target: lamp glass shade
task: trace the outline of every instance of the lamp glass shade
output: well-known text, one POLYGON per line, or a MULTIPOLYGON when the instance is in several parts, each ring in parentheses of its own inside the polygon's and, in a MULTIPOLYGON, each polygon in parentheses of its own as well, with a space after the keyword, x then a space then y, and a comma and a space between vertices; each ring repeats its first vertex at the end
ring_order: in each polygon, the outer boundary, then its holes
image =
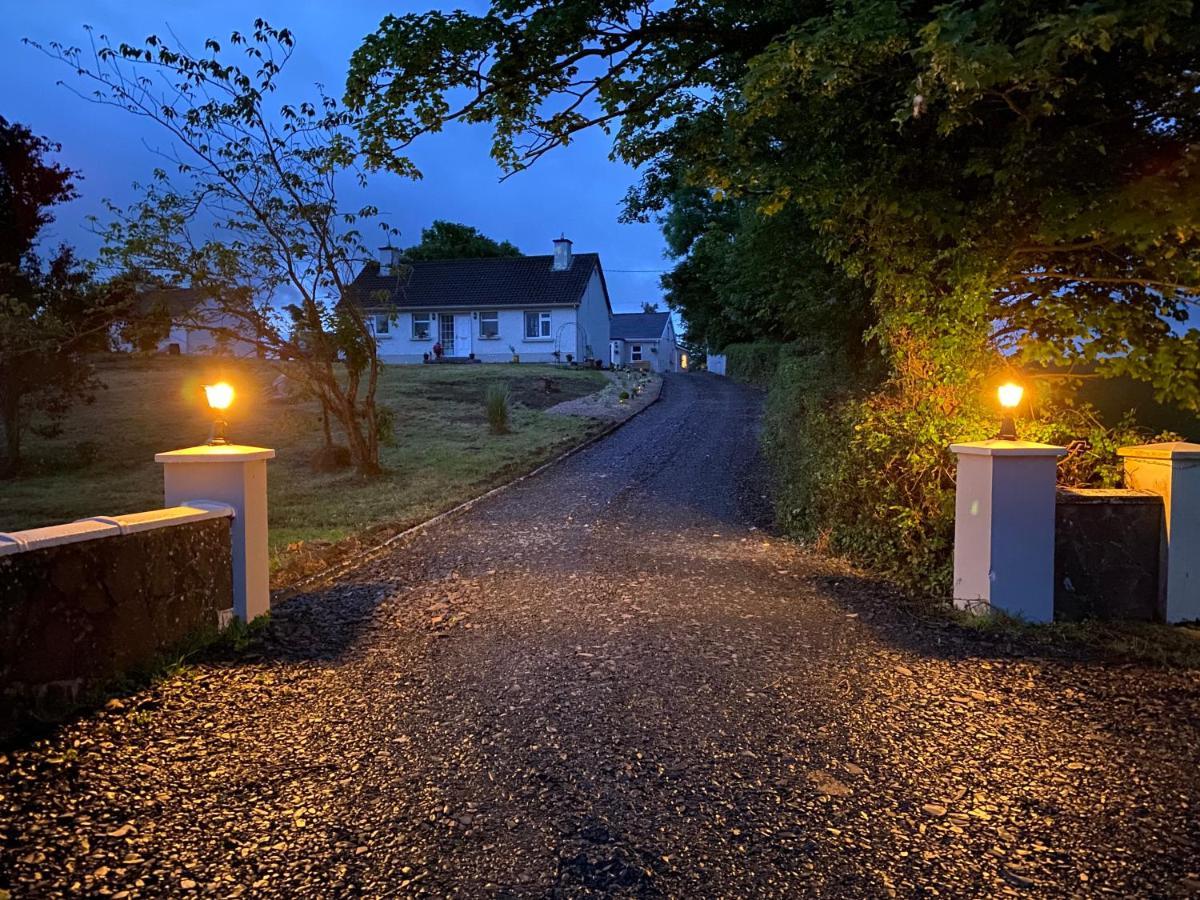
POLYGON ((1012 409, 1018 406, 1022 400, 1023 392, 1023 386, 1010 382, 1001 385, 998 389, 998 397, 1000 405, 1007 409, 1012 409))
POLYGON ((210 385, 203 385, 207 402, 210 408, 221 411, 225 410, 232 404, 235 393, 231 385, 225 382, 220 382, 210 385))

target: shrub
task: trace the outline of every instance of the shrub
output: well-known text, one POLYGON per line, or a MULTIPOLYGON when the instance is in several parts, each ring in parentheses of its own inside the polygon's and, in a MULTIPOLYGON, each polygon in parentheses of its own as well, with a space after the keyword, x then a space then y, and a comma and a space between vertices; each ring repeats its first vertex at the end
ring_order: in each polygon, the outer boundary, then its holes
MULTIPOLYGON (((956 461, 948 446, 954 442, 992 438, 999 424, 997 411, 989 405, 984 376, 962 384, 908 383, 897 376, 880 383, 856 377, 854 367, 830 353, 789 348, 777 353, 778 363, 768 391, 763 446, 776 476, 776 513, 783 531, 850 558, 910 589, 937 596, 948 596, 951 586, 956 461)), ((1113 486, 1119 483, 1121 468, 1115 449, 1149 438, 1127 418, 1110 430, 1087 405, 1070 406, 1048 386, 1039 390, 1036 418, 1022 418, 1017 425, 1023 438, 1067 445, 1076 440, 1087 442, 1060 463, 1060 482, 1075 485, 1113 486)))
POLYGON ((488 386, 485 393, 485 411, 491 433, 496 434, 507 434, 510 430, 510 394, 508 388, 505 384, 496 383, 488 386))
POLYGON ((723 352, 726 357, 726 375, 736 380, 761 386, 768 386, 774 377, 785 347, 790 345, 763 342, 755 343, 732 344, 726 347, 723 352))
POLYGON ((618 396, 619 400, 623 401, 627 401, 630 397, 630 393, 626 390, 622 390, 618 396))

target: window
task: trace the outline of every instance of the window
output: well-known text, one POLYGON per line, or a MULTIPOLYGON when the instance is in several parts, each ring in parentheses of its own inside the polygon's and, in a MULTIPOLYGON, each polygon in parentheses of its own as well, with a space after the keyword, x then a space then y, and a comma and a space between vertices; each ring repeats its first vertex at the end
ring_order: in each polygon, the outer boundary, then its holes
POLYGON ((642 345, 638 344, 633 344, 631 347, 631 361, 642 361, 642 345))
POLYGON ((373 329, 377 338, 384 338, 389 336, 391 320, 390 315, 386 313, 376 313, 373 318, 373 329))
POLYGON ((493 339, 499 337, 499 332, 498 311, 479 312, 479 333, 481 338, 486 339, 493 339))
POLYGON ((413 340, 429 340, 431 336, 431 313, 412 313, 412 336, 413 340))
POLYGON ((525 339, 546 339, 551 337, 551 313, 547 311, 525 312, 525 339))

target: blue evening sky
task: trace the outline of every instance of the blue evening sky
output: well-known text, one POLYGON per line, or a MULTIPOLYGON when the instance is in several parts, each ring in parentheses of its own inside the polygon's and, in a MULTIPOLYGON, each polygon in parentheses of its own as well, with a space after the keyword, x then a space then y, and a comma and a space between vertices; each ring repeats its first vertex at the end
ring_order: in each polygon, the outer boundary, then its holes
MULTIPOLYGON (((81 172, 78 200, 61 208, 43 240, 70 243, 86 258, 94 257, 99 241, 86 227, 86 216, 102 214, 104 197, 123 205, 134 199, 133 181, 146 181, 157 160, 152 148, 167 143, 156 127, 121 111, 86 102, 56 83, 75 79, 70 70, 20 42, 22 38, 86 47, 85 23, 118 42, 140 43, 148 34, 172 31, 190 47, 201 49, 205 37, 216 37, 224 47, 231 31, 249 32, 256 16, 293 31, 298 41, 278 103, 314 97, 316 82, 340 97, 350 54, 385 14, 428 10, 437 0, 404 0, 398 3, 360 2, 187 0, 170 3, 105 0, 47 0, 9 4, 0 20, 0 82, 3 86, 2 115, 62 144, 61 162, 81 172)), ((637 311, 643 301, 661 302, 657 271, 669 266, 657 226, 618 223, 621 198, 637 176, 631 168, 608 160, 610 142, 603 133, 587 134, 568 147, 549 154, 531 168, 503 182, 489 154, 490 130, 478 127, 458 127, 421 139, 410 152, 425 178, 416 182, 385 174, 374 177, 370 195, 389 223, 401 229, 400 245, 417 242, 421 229, 437 217, 471 224, 493 238, 510 240, 528 254, 551 253, 551 240, 563 232, 574 241, 574 250, 600 252, 615 311, 637 311)), ((471 8, 480 5, 461 1, 451 6, 471 8)))

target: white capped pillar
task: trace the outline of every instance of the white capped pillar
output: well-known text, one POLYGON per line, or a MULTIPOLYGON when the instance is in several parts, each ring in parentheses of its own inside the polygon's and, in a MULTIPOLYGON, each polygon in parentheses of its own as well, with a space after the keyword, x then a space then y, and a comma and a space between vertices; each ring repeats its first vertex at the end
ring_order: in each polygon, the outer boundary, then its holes
POLYGON ((225 504, 235 509, 231 531, 234 592, 234 614, 246 623, 269 611, 269 572, 267 510, 267 461, 276 456, 273 449, 228 444, 224 445, 204 445, 156 454, 155 461, 164 464, 164 490, 166 507, 193 505, 200 500, 225 504))
POLYGON ((1161 576, 1165 621, 1170 622, 1200 620, 1200 443, 1169 442, 1120 448, 1117 453, 1124 459, 1125 486, 1130 489, 1150 491, 1163 497, 1165 565, 1161 576))
POLYGON ((1053 622, 1054 613, 1054 545, 1057 459, 1067 453, 1064 447, 1016 440, 991 440, 950 445, 958 460, 956 497, 953 594, 955 607, 983 613, 995 609, 1030 622, 1053 622))

